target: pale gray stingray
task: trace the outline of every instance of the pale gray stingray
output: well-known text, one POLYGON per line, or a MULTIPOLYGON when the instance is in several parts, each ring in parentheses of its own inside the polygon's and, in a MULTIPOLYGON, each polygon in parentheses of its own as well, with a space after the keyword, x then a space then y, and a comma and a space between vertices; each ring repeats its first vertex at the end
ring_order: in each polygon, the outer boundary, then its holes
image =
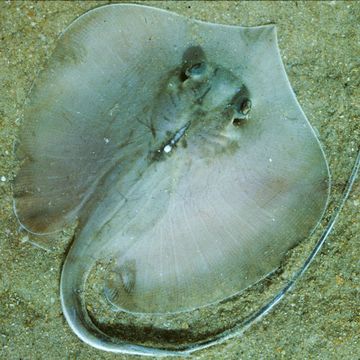
MULTIPOLYGON (((116 308, 133 313, 177 313, 213 304, 240 292, 262 279, 278 267, 287 251, 309 235, 319 222, 327 202, 329 188, 327 164, 317 138, 298 104, 288 81, 278 50, 275 27, 271 25, 250 28, 212 24, 192 20, 161 10, 143 6, 118 4, 97 8, 78 18, 61 36, 46 69, 40 74, 25 110, 25 119, 21 134, 19 152, 23 162, 14 187, 16 215, 25 228, 34 233, 52 232, 78 219, 78 226, 72 246, 64 263, 61 281, 61 297, 64 315, 77 335, 92 346, 114 352, 154 354, 154 349, 114 339, 98 330, 89 317, 82 295, 87 276, 97 260, 108 262, 105 296, 116 308)), ((156 355, 173 353, 157 351, 156 355)))

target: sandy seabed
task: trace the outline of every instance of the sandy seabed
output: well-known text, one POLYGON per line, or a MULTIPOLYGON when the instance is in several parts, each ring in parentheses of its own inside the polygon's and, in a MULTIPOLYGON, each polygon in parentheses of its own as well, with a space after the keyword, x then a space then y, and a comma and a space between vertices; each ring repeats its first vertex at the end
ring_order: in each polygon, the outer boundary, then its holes
MULTIPOLYGON (((86 11, 105 2, 46 2, 0 2, 0 257, 0 359, 125 359, 131 357, 105 353, 83 344, 71 331, 62 315, 59 298, 59 278, 67 242, 45 243, 43 250, 31 244, 25 233, 20 230, 12 209, 11 184, 18 167, 13 151, 22 117, 22 107, 39 70, 44 66, 54 48, 56 39, 71 21, 86 11)), ((360 144, 360 93, 359 44, 360 2, 242 2, 154 1, 142 3, 170 10, 183 15, 206 21, 248 26, 273 23, 277 25, 280 51, 291 83, 304 112, 318 133, 328 159, 335 187, 342 189, 348 178, 360 144)), ((360 210, 360 186, 358 180, 331 235, 310 268, 284 300, 260 322, 250 328, 244 335, 193 355, 193 359, 354 359, 360 358, 359 280, 360 210)))

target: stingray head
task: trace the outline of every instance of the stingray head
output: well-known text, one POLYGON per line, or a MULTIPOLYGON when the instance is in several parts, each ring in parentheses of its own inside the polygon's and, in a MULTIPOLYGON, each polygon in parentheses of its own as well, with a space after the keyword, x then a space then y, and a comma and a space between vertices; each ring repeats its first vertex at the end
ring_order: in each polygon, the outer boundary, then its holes
POLYGON ((161 84, 157 101, 157 105, 151 115, 154 120, 152 126, 154 138, 159 134, 161 140, 165 139, 160 146, 155 145, 155 155, 173 152, 177 147, 189 148, 186 153, 194 155, 198 154, 200 158, 208 161, 212 158, 235 151, 241 143, 241 132, 239 128, 245 126, 248 120, 251 107, 250 95, 248 89, 240 77, 235 75, 231 70, 224 68, 220 65, 208 61, 204 52, 200 46, 191 46, 184 52, 181 66, 171 71, 161 84))

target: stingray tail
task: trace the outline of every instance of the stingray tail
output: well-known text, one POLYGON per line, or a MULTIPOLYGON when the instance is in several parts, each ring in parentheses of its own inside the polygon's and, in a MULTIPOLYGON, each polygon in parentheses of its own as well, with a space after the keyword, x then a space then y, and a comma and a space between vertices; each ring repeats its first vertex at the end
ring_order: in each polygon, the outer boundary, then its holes
POLYGON ((112 337, 106 334, 97 327, 92 321, 86 309, 86 305, 84 299, 84 294, 86 279, 93 264, 89 263, 80 265, 76 262, 70 260, 72 259, 71 253, 73 249, 72 248, 64 264, 61 277, 60 290, 62 309, 64 315, 69 325, 74 332, 81 340, 89 345, 98 349, 110 352, 135 355, 152 356, 185 356, 189 354, 188 350, 173 351, 128 343, 112 337))

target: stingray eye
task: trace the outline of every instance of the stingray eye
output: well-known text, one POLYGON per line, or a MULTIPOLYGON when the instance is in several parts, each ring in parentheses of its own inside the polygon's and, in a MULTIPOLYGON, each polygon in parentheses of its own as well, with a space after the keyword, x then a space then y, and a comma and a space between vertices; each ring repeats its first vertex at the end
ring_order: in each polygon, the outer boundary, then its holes
POLYGON ((189 78, 199 79, 205 75, 206 71, 206 65, 203 61, 202 63, 198 63, 191 66, 187 69, 185 71, 185 75, 189 78))
POLYGON ((251 109, 252 104, 250 100, 246 98, 245 98, 241 104, 240 107, 240 111, 244 116, 248 115, 251 109))
POLYGON ((251 102, 249 99, 245 99, 241 104, 239 108, 234 111, 234 116, 232 120, 232 124, 235 126, 240 126, 244 124, 248 119, 248 115, 251 109, 251 102))
POLYGON ((203 50, 200 46, 191 46, 184 52, 183 57, 183 62, 180 76, 182 81, 184 81, 190 78, 196 80, 201 80, 205 76, 207 67, 206 64, 206 58, 205 54, 203 50))
POLYGON ((240 88, 240 89, 234 96, 231 101, 229 105, 229 107, 233 109, 233 113, 232 124, 235 126, 240 126, 244 124, 248 118, 252 105, 252 103, 250 99, 249 98, 249 93, 246 87, 244 86, 240 88))
POLYGON ((250 112, 251 108, 251 102, 249 94, 247 87, 243 85, 236 93, 231 100, 229 105, 235 109, 238 112, 243 115, 246 115, 250 112))

